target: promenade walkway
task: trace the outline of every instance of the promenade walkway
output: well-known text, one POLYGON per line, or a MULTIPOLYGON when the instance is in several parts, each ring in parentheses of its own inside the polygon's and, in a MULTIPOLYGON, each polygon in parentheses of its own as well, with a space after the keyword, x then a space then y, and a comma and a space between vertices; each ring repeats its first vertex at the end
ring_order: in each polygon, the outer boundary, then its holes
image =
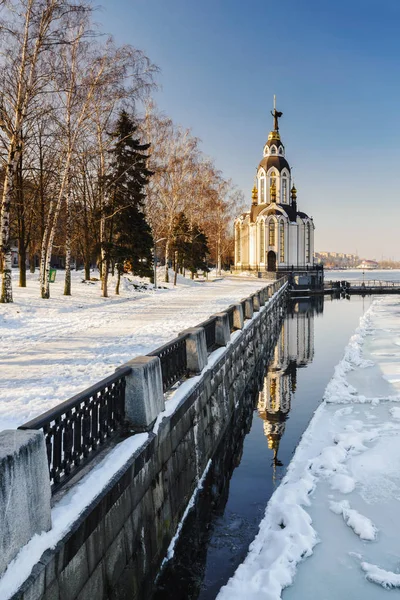
POLYGON ((100 297, 100 283, 82 283, 82 273, 74 273, 72 296, 68 298, 62 295, 63 284, 60 272, 56 283, 51 286, 51 300, 39 299, 37 276, 30 276, 27 289, 18 288, 15 280, 14 305, 0 305, 0 430, 16 427, 114 372, 115 368, 138 355, 147 353, 168 341, 184 329, 195 325, 267 284, 263 280, 247 279, 198 282, 180 278, 178 287, 153 291, 140 291, 132 285, 138 280, 125 278, 121 286, 121 295, 104 299, 100 297))

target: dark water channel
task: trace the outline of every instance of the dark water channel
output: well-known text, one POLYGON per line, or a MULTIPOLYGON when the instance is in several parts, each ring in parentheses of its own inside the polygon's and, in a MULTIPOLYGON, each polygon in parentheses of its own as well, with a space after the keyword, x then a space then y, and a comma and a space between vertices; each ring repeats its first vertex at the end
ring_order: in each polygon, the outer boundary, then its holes
POLYGON ((176 546, 174 558, 167 564, 159 578, 153 600, 210 600, 215 598, 219 591, 246 556, 249 545, 256 535, 268 500, 286 472, 286 468, 300 439, 321 399, 334 368, 343 355, 344 348, 359 322, 359 318, 368 307, 372 299, 352 296, 350 301, 327 298, 300 299, 290 302, 274 349, 270 350, 247 389, 240 407, 215 456, 203 489, 193 510, 189 513, 176 546))

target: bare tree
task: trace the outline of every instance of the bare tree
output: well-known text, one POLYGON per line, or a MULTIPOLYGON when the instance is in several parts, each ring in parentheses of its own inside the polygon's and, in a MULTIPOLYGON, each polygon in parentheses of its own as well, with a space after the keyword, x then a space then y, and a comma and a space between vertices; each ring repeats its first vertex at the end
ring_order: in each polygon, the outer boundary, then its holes
POLYGON ((52 74, 52 61, 44 58, 53 52, 53 47, 63 43, 65 36, 63 25, 67 13, 84 11, 87 7, 76 4, 71 4, 65 0, 9 0, 1 5, 0 24, 3 64, 0 86, 0 128, 7 141, 7 156, 2 197, 0 231, 0 246, 3 264, 1 302, 12 302, 10 219, 11 206, 15 196, 15 174, 23 150, 24 130, 29 113, 34 107, 36 99, 48 90, 52 74))

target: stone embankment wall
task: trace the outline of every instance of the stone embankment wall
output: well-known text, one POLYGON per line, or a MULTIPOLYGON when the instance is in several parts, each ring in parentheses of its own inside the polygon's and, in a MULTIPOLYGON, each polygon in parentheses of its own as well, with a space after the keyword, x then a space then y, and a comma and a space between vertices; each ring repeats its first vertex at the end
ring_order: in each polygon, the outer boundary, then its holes
POLYGON ((69 533, 51 550, 46 551, 29 576, 12 600, 141 600, 150 597, 155 578, 187 505, 209 461, 213 456, 231 420, 237 411, 247 385, 254 373, 256 366, 275 334, 287 287, 277 282, 273 287, 278 290, 271 299, 271 288, 253 296, 244 304, 247 319, 244 324, 237 313, 243 329, 233 334, 225 349, 219 351, 219 358, 208 364, 181 402, 173 414, 163 419, 156 434, 150 432, 147 440, 78 519, 69 533))

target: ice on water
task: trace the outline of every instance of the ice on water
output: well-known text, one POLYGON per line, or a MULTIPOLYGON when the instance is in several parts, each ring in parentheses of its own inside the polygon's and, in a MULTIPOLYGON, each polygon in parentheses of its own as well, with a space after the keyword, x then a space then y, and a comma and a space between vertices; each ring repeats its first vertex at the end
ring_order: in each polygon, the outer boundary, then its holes
POLYGON ((313 597, 322 600, 352 599, 375 600, 387 598, 388 588, 400 588, 400 301, 397 296, 377 298, 361 320, 359 327, 350 340, 343 357, 326 389, 324 401, 316 412, 297 449, 286 476, 270 500, 258 534, 244 562, 218 596, 219 600, 245 598, 249 600, 308 600, 313 597))

